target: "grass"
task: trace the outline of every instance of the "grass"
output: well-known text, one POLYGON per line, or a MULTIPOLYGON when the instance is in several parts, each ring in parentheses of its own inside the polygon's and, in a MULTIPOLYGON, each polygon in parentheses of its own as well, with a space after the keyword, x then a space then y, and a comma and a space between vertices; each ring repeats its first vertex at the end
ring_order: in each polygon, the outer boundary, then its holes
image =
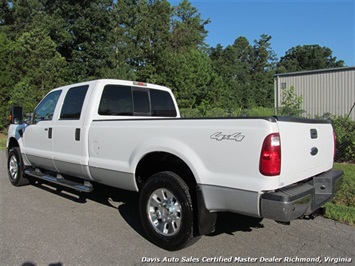
MULTIPOLYGON (((344 170, 343 182, 342 186, 332 201, 325 204, 325 217, 351 225, 355 225, 355 164, 335 163, 334 166, 335 169, 344 170)), ((0 132, 0 150, 4 150, 6 145, 6 140, 7 136, 0 132)))
POLYGON ((325 217, 345 223, 351 225, 355 225, 355 168, 355 164, 345 164, 335 163, 334 166, 335 169, 342 170, 344 171, 343 182, 341 189, 337 193, 335 197, 332 201, 325 204, 325 217))
POLYGON ((0 134, 0 150, 4 150, 6 148, 6 144, 7 136, 5 134, 1 133, 0 134))

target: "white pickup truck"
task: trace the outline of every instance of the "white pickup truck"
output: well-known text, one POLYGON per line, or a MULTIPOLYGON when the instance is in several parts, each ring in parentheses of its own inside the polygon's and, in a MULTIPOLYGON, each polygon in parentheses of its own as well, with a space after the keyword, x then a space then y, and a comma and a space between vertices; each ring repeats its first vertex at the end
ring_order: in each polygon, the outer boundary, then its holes
POLYGON ((227 211, 256 217, 267 218, 286 223, 294 219, 310 215, 332 198, 339 187, 343 173, 332 169, 335 149, 335 136, 330 122, 325 120, 313 120, 297 118, 275 117, 188 119, 181 118, 175 99, 170 89, 162 86, 138 82, 106 79, 86 82, 57 88, 48 93, 35 109, 30 122, 24 123, 18 120, 9 127, 7 145, 9 179, 14 186, 29 184, 31 180, 42 179, 83 192, 91 192, 95 182, 139 193, 139 211, 142 225, 149 239, 158 246, 168 250, 178 250, 190 243, 194 236, 208 234, 215 230, 216 212, 227 211))

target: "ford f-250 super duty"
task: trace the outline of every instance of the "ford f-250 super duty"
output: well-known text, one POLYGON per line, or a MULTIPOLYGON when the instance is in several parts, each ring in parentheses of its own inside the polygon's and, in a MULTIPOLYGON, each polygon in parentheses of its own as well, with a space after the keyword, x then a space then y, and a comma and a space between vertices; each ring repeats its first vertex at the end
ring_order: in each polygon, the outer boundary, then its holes
POLYGON ((92 181, 139 193, 139 211, 142 225, 149 239, 158 246, 168 250, 175 250, 185 247, 197 235, 209 234, 214 231, 217 211, 228 211, 256 217, 267 218, 286 223, 297 218, 311 215, 326 202, 332 199, 341 182, 342 172, 332 169, 335 146, 335 138, 331 123, 325 120, 312 120, 299 118, 271 117, 203 119, 181 119, 173 93, 166 87, 146 83, 118 80, 95 80, 54 89, 36 106, 30 122, 13 124, 9 126, 7 146, 9 179, 14 186, 26 185, 33 179, 42 179, 83 192, 90 192, 93 188, 92 181))

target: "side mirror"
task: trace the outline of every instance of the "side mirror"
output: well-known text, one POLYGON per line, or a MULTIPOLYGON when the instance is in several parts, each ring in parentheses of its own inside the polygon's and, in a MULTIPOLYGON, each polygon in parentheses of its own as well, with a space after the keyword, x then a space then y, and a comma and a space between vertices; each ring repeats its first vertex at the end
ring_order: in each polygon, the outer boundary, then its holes
POLYGON ((20 106, 12 106, 10 109, 10 117, 9 115, 10 123, 13 124, 21 124, 23 121, 23 114, 22 107, 20 106))
POLYGON ((25 116, 25 123, 29 125, 33 122, 32 121, 33 113, 26 113, 25 116))

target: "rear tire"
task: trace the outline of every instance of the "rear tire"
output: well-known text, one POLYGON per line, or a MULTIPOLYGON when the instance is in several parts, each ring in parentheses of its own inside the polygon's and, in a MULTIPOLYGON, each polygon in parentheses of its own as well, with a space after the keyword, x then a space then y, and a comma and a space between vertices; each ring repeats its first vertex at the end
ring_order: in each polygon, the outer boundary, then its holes
POLYGON ((21 186, 28 185, 31 181, 25 177, 24 171, 24 167, 21 154, 20 149, 19 147, 14 147, 9 150, 8 159, 7 165, 9 178, 12 185, 17 186, 15 187, 21 186))
POLYGON ((172 251, 181 249, 193 243, 193 206, 188 186, 176 173, 166 171, 158 173, 149 178, 143 186, 140 193, 139 204, 139 209, 142 225, 148 236, 149 240, 161 248, 172 251))

